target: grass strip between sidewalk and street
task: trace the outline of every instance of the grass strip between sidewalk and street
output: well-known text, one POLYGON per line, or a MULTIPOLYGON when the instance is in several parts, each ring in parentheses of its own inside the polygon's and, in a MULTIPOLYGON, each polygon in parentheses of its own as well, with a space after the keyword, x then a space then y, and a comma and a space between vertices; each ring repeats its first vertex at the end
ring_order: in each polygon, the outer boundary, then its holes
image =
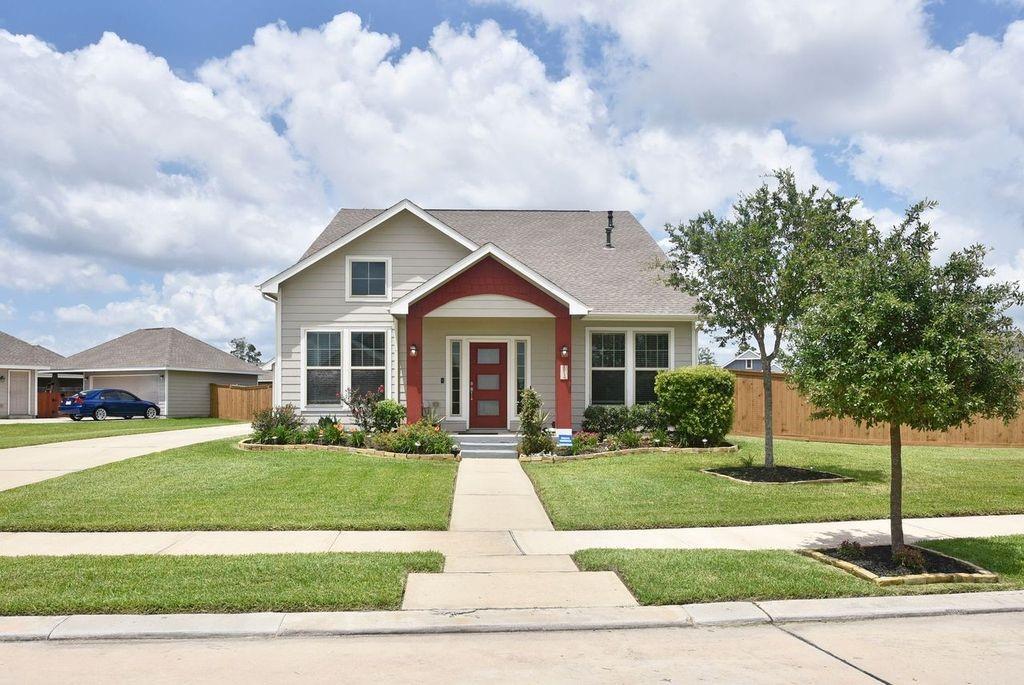
POLYGON ((291 530, 446 530, 449 520, 457 465, 453 462, 389 459, 337 451, 241 451, 232 439, 202 443, 129 459, 0 492, 0 531, 291 530))
POLYGON ((654 605, 716 602, 896 595, 1024 589, 1024 535, 987 538, 970 538, 922 542, 922 546, 968 561, 1001 575, 998 584, 978 584, 956 583, 881 587, 831 566, 788 550, 759 550, 755 551, 704 549, 680 550, 658 549, 590 549, 578 551, 573 557, 581 571, 615 571, 641 604, 654 605))
POLYGON ((408 572, 441 572, 444 556, 433 552, 414 553, 351 553, 273 554, 234 556, 32 556, 0 558, 0 615, 40 615, 118 613, 220 613, 399 609, 401 604, 408 572))
MULTIPOLYGON (((782 465, 815 469, 853 478, 855 482, 794 484, 741 483, 701 472, 701 469, 740 465, 743 458, 750 458, 755 465, 763 462, 763 443, 761 439, 729 437, 741 448, 736 454, 689 454, 649 453, 550 463, 523 464, 556 528, 562 530, 725 526, 887 518, 889 501, 889 453, 886 445, 862 445, 776 440, 776 463, 782 465)), ((904 448, 904 517, 1024 513, 1024 448, 927 447, 904 448)))
POLYGON ((212 418, 171 418, 151 420, 136 419, 130 420, 114 418, 103 421, 95 421, 88 419, 76 422, 69 419, 58 422, 16 423, 5 423, 0 420, 0 449, 104 437, 160 432, 223 425, 240 422, 231 420, 212 418))

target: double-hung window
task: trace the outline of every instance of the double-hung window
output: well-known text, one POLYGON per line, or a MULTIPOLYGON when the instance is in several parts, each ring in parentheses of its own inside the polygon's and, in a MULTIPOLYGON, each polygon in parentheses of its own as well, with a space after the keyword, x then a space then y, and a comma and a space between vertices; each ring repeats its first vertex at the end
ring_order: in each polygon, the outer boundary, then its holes
POLYGON ((626 405, 626 332, 596 332, 591 335, 591 376, 590 383, 592 404, 607 405, 626 405))
POLYGON ((379 257, 347 256, 346 261, 347 270, 346 283, 346 299, 352 301, 389 301, 391 296, 390 279, 391 264, 389 257, 379 257))
POLYGON ((306 403, 312 405, 340 405, 342 398, 342 332, 306 332, 306 403))
POLYGON ((654 389, 655 379, 659 371, 671 368, 671 334, 667 331, 633 330, 624 329, 609 331, 592 331, 588 333, 589 343, 589 403, 599 405, 625 405, 653 403, 656 399, 654 389))
POLYGON ((386 387, 386 335, 383 331, 371 332, 352 331, 351 336, 350 373, 352 390, 361 393, 372 393, 376 392, 385 393, 386 387))
POLYGON ((634 404, 646 404, 656 402, 654 387, 655 378, 658 372, 669 368, 669 333, 636 332, 634 336, 634 404))

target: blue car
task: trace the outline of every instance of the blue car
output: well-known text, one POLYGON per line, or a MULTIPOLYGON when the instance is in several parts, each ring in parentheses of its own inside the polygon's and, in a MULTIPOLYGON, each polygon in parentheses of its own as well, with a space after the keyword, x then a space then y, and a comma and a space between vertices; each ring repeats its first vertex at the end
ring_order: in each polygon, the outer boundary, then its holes
POLYGON ((157 404, 141 399, 129 392, 118 389, 93 389, 80 392, 61 401, 58 413, 69 416, 73 421, 79 421, 85 417, 90 417, 100 422, 110 417, 121 417, 128 419, 138 416, 148 419, 153 419, 159 416, 160 410, 157 404))

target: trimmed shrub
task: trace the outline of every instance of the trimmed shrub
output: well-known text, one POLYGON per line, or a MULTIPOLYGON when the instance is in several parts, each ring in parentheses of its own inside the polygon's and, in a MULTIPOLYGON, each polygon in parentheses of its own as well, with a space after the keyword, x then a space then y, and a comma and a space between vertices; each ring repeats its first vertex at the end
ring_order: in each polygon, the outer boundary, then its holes
POLYGON ((392 432, 397 430, 405 420, 406 416, 406 410, 404 406, 398 402, 392 399, 385 399, 376 403, 373 409, 373 426, 375 431, 380 432, 392 432))
POLYGON ((668 424, 660 406, 656 403, 638 404, 630 408, 627 424, 622 427, 623 430, 628 429, 639 431, 648 431, 653 432, 657 430, 666 428, 668 424))
POLYGON ((697 366, 672 370, 659 373, 655 381, 655 389, 660 409, 669 425, 675 428, 676 441, 681 445, 701 446, 705 438, 709 447, 721 444, 725 435, 731 430, 734 413, 734 376, 726 370, 708 366, 697 366))
POLYGON ((611 435, 632 427, 630 420, 630 409, 624 406, 606 405, 591 405, 584 410, 582 425, 582 430, 588 432, 595 433, 602 439, 607 435, 611 435))
POLYGON ((543 402, 539 394, 532 388, 525 388, 520 395, 519 431, 521 436, 518 448, 520 453, 525 455, 551 452, 554 448, 553 439, 546 429, 549 415, 541 412, 543 402))

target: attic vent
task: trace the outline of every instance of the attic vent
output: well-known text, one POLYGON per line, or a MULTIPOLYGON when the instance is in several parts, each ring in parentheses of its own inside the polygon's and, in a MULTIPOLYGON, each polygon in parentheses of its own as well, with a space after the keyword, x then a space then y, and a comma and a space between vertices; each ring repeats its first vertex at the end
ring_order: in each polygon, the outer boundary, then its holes
POLYGON ((607 226, 605 230, 606 234, 606 241, 605 248, 608 249, 613 248, 612 239, 612 234, 614 227, 613 218, 613 214, 612 210, 607 210, 607 226))

